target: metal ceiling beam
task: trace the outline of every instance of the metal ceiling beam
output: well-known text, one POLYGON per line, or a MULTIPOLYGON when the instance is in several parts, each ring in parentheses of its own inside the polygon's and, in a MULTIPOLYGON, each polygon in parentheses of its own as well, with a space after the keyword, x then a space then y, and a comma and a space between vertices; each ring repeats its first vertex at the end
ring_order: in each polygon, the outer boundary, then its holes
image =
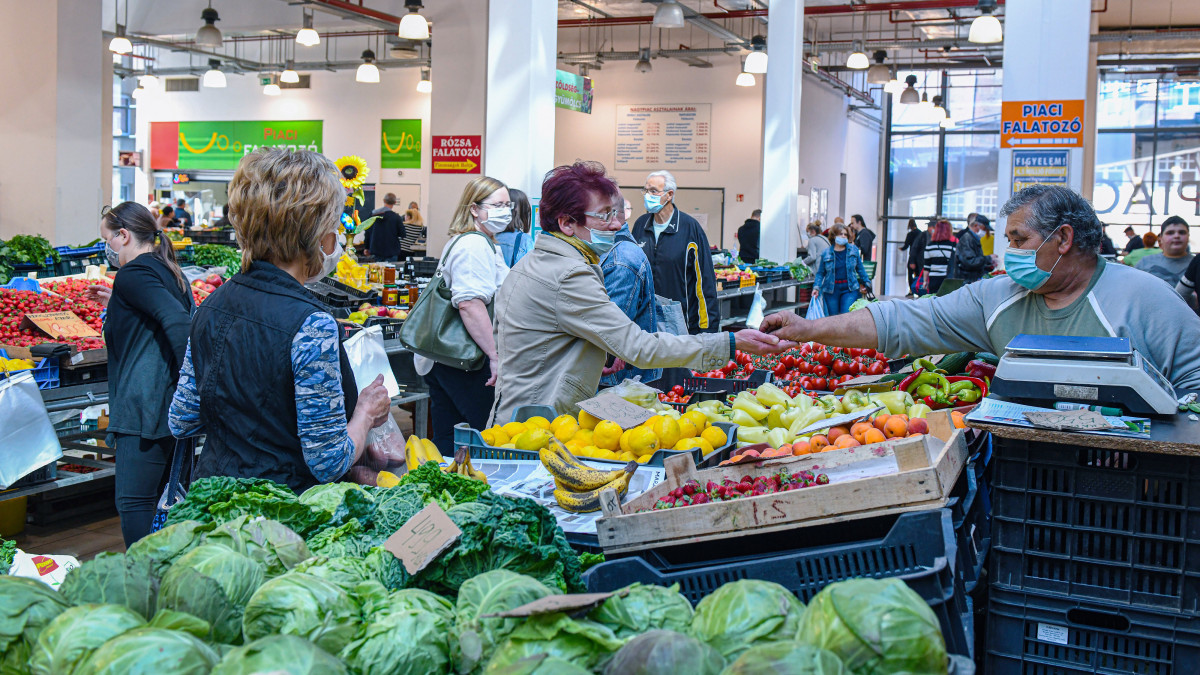
MULTIPOLYGON (((334 71, 357 69, 362 63, 361 59, 351 61, 293 63, 293 68, 299 72, 334 71)), ((404 68, 431 67, 430 59, 415 59, 374 61, 381 70, 404 68)), ((152 71, 158 76, 197 76, 203 73, 208 67, 179 66, 168 68, 156 68, 152 71)), ((259 64, 258 68, 245 68, 239 72, 226 71, 229 75, 260 73, 272 73, 280 70, 280 64, 259 64)), ((122 76, 143 75, 145 71, 128 69, 114 66, 114 72, 122 76)))
MULTIPOLYGON (((393 31, 398 30, 401 18, 396 16, 351 3, 344 0, 302 0, 300 4, 346 19, 360 22, 393 31)), ((298 0, 283 0, 290 5, 296 5, 298 0)))
MULTIPOLYGON (((244 68, 252 69, 260 65, 258 62, 200 48, 188 43, 176 43, 134 34, 126 34, 133 44, 145 44, 172 51, 191 53, 219 60, 224 64, 234 65, 244 68)), ((103 31, 102 33, 106 41, 112 38, 116 34, 109 31, 103 31)))

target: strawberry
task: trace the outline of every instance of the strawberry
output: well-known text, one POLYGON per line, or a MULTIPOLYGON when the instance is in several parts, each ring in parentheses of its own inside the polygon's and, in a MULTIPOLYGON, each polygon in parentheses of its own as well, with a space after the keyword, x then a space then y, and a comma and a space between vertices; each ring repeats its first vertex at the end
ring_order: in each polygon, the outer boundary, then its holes
POLYGON ((695 495, 694 504, 702 504, 709 503, 709 495, 702 493, 698 493, 700 494, 695 495))
POLYGON ((829 477, 825 474, 819 474, 816 478, 816 484, 821 485, 825 485, 829 483, 829 477))

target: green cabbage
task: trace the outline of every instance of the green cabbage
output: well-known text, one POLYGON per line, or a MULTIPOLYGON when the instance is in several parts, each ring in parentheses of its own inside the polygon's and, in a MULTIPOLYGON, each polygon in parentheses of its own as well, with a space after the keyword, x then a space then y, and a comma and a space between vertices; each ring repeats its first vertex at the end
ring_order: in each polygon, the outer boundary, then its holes
POLYGON ((160 628, 188 633, 200 639, 206 639, 211 633, 211 625, 206 621, 189 613, 166 609, 159 609, 147 624, 151 627, 160 628))
POLYGON ((489 675, 590 675, 592 671, 561 659, 544 654, 540 654, 524 658, 510 665, 490 671, 489 675))
POLYGON ((733 663, 723 671, 720 675, 850 675, 841 660, 831 652, 795 641, 786 641, 763 644, 753 647, 745 652, 733 663))
POLYGON ((604 671, 605 675, 673 675, 677 673, 686 673, 690 675, 718 675, 725 665, 725 659, 712 647, 691 637, 672 630, 653 630, 628 641, 613 657, 604 671))
POLYGON ((523 620, 496 648, 488 662, 485 673, 490 673, 513 664, 526 657, 538 654, 547 654, 592 670, 610 658, 613 653, 620 649, 623 643, 610 629, 602 624, 586 619, 574 619, 564 613, 550 613, 531 616, 523 620))
POLYGON ((474 672, 490 658, 495 647, 523 621, 513 618, 485 617, 489 615, 514 609, 530 602, 555 593, 536 579, 506 570, 494 570, 479 575, 466 581, 459 590, 455 613, 455 631, 457 635, 457 652, 455 659, 460 673, 474 672))
POLYGON ((879 675, 907 672, 923 673, 945 672, 947 665, 946 648, 937 617, 922 598, 901 580, 893 578, 883 579, 856 578, 827 585, 813 598, 799 625, 797 640, 829 650, 841 658, 849 670, 861 675, 879 675))
POLYGON ((341 675, 348 672, 344 664, 338 659, 306 640, 290 635, 271 635, 233 649, 224 656, 212 671, 212 675, 253 675, 269 673, 285 673, 289 675, 341 675))
POLYGON ((635 583, 609 598, 589 614, 589 618, 608 626, 619 638, 626 639, 657 629, 661 629, 683 633, 687 632, 693 618, 693 608, 686 598, 680 594, 678 583, 669 588, 635 583))
POLYGON ((483 493, 489 490, 488 484, 456 474, 442 471, 436 463, 426 462, 401 477, 398 487, 416 483, 421 483, 427 485, 431 494, 446 509, 456 504, 476 501, 483 493))
POLYGON ((351 597, 334 583, 318 577, 293 571, 265 582, 254 594, 246 606, 242 627, 246 640, 253 640, 273 634, 295 635, 309 640, 331 654, 336 654, 355 637, 361 622, 360 610, 351 597))
POLYGON ((325 526, 338 526, 352 519, 356 519, 363 523, 370 522, 375 506, 374 498, 364 487, 354 483, 341 482, 317 485, 306 490, 299 498, 300 503, 320 510, 330 514, 325 526))
POLYGON ((361 582, 375 579, 373 571, 367 567, 366 561, 361 558, 345 556, 326 557, 322 556, 315 556, 293 567, 293 571, 300 572, 325 579, 334 583, 348 592, 361 582))
POLYGON ((372 576, 390 590, 398 590, 406 587, 411 578, 401 561, 393 554, 380 546, 371 549, 363 561, 372 576))
POLYGON ((78 675, 179 675, 208 675, 219 660, 218 654, 209 646, 187 633, 159 628, 145 627, 130 630, 106 642, 98 648, 78 671, 78 675))
POLYGON ((793 639, 805 606, 790 592, 780 584, 759 580, 743 579, 725 584, 699 602, 690 628, 690 634, 714 647, 728 660, 736 659, 742 652, 759 643, 793 639))
POLYGON ((263 564, 268 577, 278 576, 305 560, 311 558, 312 554, 301 537, 279 522, 265 519, 253 519, 249 516, 241 516, 223 524, 207 536, 206 543, 224 545, 263 564))
POLYGON ((410 518, 434 500, 429 485, 424 483, 411 483, 389 488, 376 490, 374 494, 375 504, 371 530, 385 537, 389 536, 396 531, 410 518))
POLYGON ((353 557, 365 557, 372 547, 384 543, 365 531, 359 520, 351 519, 341 526, 326 528, 318 531, 308 539, 307 544, 310 550, 317 555, 332 557, 346 556, 353 557))
POLYGON ((454 605, 444 597, 419 589, 405 589, 392 592, 389 596, 384 612, 395 611, 418 611, 432 614, 451 627, 455 621, 455 612, 454 605))
POLYGON ((21 672, 29 661, 33 647, 43 628, 70 606, 58 593, 43 582, 28 578, 3 575, 0 579, 0 672, 21 672))
POLYGON ((71 605, 85 603, 122 605, 138 613, 145 620, 154 615, 159 587, 158 578, 154 572, 153 561, 148 558, 133 558, 121 553, 100 553, 94 558, 68 573, 59 588, 59 592, 71 605))
POLYGON ((411 609, 380 612, 367 624, 361 637, 349 643, 339 655, 358 675, 390 675, 394 673, 444 673, 449 672, 451 624, 437 613, 411 609))
POLYGON ((68 609, 60 614, 43 629, 35 644, 29 666, 33 675, 74 675, 93 652, 109 640, 135 628, 146 625, 145 618, 125 606, 113 604, 83 604, 68 609))
POLYGON ((212 628, 211 641, 238 645, 241 640, 241 624, 244 608, 265 577, 264 566, 251 558, 226 547, 214 544, 203 544, 180 557, 164 575, 158 597, 158 608, 188 613, 207 621, 212 628))
POLYGON ((261 516, 281 523, 301 536, 306 536, 314 531, 329 519, 329 513, 302 503, 288 486, 265 479, 255 479, 220 477, 210 477, 197 480, 190 487, 184 500, 170 509, 168 513, 168 523, 172 524, 188 520, 196 520, 202 522, 226 522, 242 515, 261 516))
POLYGON ((156 576, 161 577, 177 558, 203 542, 205 535, 216 527, 214 523, 205 523, 195 520, 185 520, 168 526, 137 541, 128 550, 126 554, 129 559, 148 559, 152 562, 156 576))

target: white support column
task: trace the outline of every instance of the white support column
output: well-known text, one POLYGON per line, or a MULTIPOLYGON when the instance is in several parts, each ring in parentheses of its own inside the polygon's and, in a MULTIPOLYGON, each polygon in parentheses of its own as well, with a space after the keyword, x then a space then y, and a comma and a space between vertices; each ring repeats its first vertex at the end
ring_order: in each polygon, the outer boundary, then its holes
POLYGON ((484 173, 525 192, 532 198, 539 197, 543 177, 554 165, 555 95, 558 5, 556 0, 509 0, 491 3, 488 14, 487 93, 486 134, 484 140, 484 173))
MULTIPOLYGON (((1094 71, 1089 69, 1089 51, 1092 4, 1090 0, 1056 0, 1052 2, 1037 0, 1008 0, 1004 6, 1004 32, 1003 101, 1008 102, 1046 101, 1050 102, 1083 101, 1088 100, 1089 78, 1094 71)), ((1013 178, 1013 147, 1000 149, 998 179, 998 205, 1003 205, 1012 194, 1013 178)), ((1068 155, 1068 187, 1081 192, 1084 170, 1085 146, 1066 148, 1068 155)), ((1001 222, 997 228, 995 250, 1000 253, 1008 245, 1001 222)), ((1084 146, 1094 144, 1094 134, 1084 133, 1084 146)), ((1095 110, 1090 105, 1085 108, 1085 118, 1094 118, 1095 110)), ((1030 150, 1053 147, 1029 145, 1030 150)), ((1095 129, 1092 125, 1084 123, 1085 130, 1095 129)))
POLYGON ((762 214, 760 244, 763 257, 784 262, 793 260, 799 240, 798 229, 799 155, 802 77, 803 73, 803 2, 771 2, 769 10, 768 67, 765 79, 763 126, 762 214))

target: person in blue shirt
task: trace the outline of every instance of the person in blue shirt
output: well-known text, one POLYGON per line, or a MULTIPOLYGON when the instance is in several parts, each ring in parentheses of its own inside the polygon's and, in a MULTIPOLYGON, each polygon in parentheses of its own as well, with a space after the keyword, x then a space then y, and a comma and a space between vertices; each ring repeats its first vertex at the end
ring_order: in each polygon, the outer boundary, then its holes
POLYGON ((836 222, 829 231, 834 243, 823 253, 821 263, 816 270, 813 296, 822 298, 825 303, 826 314, 830 316, 847 313, 850 307, 869 287, 870 281, 862 261, 862 255, 858 247, 850 243, 846 226, 836 222))
MULTIPOLYGON (((618 209, 617 217, 620 223, 620 229, 614 233, 612 246, 600 259, 605 288, 610 299, 641 329, 650 333, 657 332, 654 282, 649 260, 631 233, 627 221, 632 212, 632 204, 627 200, 622 199, 624 209, 618 209)), ((600 385, 612 386, 639 375, 643 383, 658 380, 662 373, 661 369, 642 370, 629 365, 617 358, 604 369, 600 385)), ((596 241, 593 233, 592 247, 604 245, 596 241)))
POLYGON ((530 202, 525 192, 511 188, 507 191, 513 204, 512 218, 506 230, 496 235, 495 239, 502 252, 505 263, 510 269, 530 251, 533 246, 532 239, 529 233, 531 228, 532 211, 530 202))

